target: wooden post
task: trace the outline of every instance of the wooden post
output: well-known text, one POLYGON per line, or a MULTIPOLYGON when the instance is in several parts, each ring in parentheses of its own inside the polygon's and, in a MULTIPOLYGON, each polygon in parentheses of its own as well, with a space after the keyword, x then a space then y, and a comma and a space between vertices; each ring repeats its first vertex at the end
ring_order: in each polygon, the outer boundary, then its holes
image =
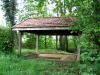
POLYGON ((22 40, 22 32, 18 31, 18 44, 19 56, 21 56, 21 52, 22 40))
POLYGON ((77 61, 81 60, 80 59, 80 38, 81 37, 77 36, 77 61))
POLYGON ((36 52, 38 52, 38 41, 39 37, 37 33, 36 38, 36 52))

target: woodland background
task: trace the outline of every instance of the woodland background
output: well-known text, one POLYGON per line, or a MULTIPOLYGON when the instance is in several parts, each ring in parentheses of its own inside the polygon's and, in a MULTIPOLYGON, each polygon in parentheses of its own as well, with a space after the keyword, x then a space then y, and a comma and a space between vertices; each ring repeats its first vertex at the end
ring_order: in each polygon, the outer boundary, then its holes
MULTIPOLYGON (((5 13, 6 21, 6 26, 1 25, 0 28, 0 61, 1 59, 0 65, 0 74, 3 75, 7 75, 6 70, 11 74, 10 70, 11 71, 12 71, 12 75, 13 75, 14 72, 16 72, 16 75, 19 74, 15 71, 18 69, 18 68, 13 71, 11 70, 14 66, 16 61, 18 66, 16 66, 17 68, 20 64, 24 64, 24 67, 26 64, 26 68, 25 66, 24 69, 30 70, 30 75, 32 75, 32 67, 31 69, 29 68, 27 69, 27 67, 33 61, 25 61, 18 58, 16 56, 14 53, 15 48, 14 45, 16 45, 15 41, 17 40, 14 38, 16 33, 15 34, 12 30, 12 26, 13 26, 16 24, 29 18, 40 17, 71 17, 75 17, 79 20, 76 22, 75 23, 77 26, 70 28, 74 30, 77 29, 83 32, 80 38, 80 46, 81 50, 80 63, 78 63, 80 70, 78 70, 79 74, 86 75, 99 75, 100 73, 99 68, 100 70, 100 1, 98 0, 23 0, 22 7, 23 8, 18 8, 19 3, 15 0, 1 0, 2 2, 2 9, 5 13), (7 65, 12 65, 10 64, 13 63, 14 63, 12 68, 11 67, 9 72, 8 70, 10 66, 7 65), (52 7, 48 6, 51 5, 52 7), (15 57, 17 59, 14 59, 15 57), (8 64, 7 63, 4 62, 8 62, 8 64), (12 58, 13 56, 14 58, 12 58), (14 39, 16 40, 13 40, 14 39), (6 64, 6 67, 5 65, 6 64)), ((25 36, 28 38, 27 41, 23 42, 23 48, 35 49, 33 48, 35 47, 34 44, 35 40, 34 39, 34 34, 27 34, 26 32, 25 36)), ((46 48, 55 49, 55 42, 50 41, 55 39, 52 37, 47 36, 46 38, 49 38, 47 39, 48 47, 46 48), (50 45, 53 44, 52 46, 50 45)), ((41 44, 42 41, 46 39, 45 38, 44 36, 41 36, 39 49, 40 48, 45 48, 45 45, 41 44)), ((75 73, 73 73, 73 71, 77 72, 76 71, 75 69, 72 69, 66 73, 70 73, 68 75, 75 75, 75 73)), ((51 75, 67 75, 65 74, 61 72, 59 74, 54 72, 55 73, 51 75)), ((34 75, 36 74, 39 75, 43 75, 41 74, 37 74, 37 69, 34 69, 34 75)), ((42 63, 47 64, 47 62, 45 62, 41 61, 40 64, 42 63)), ((71 44, 75 42, 70 42, 69 45, 73 45, 71 44)), ((74 46, 70 46, 75 48, 75 43, 74 46)), ((21 74, 22 73, 18 73, 22 75, 24 72, 21 74)), ((35 63, 34 67, 36 65, 35 63)), ((38 67, 41 68, 41 66, 38 67)), ((72 39, 67 39, 70 40, 72 39)), ((74 38, 73 36, 72 38, 74 38)), ((63 42, 62 40, 61 42, 63 42)), ((63 48, 62 50, 64 50, 63 48)), ((46 64, 45 66, 47 66, 46 64)), ((43 64, 42 65, 43 67, 43 64)))

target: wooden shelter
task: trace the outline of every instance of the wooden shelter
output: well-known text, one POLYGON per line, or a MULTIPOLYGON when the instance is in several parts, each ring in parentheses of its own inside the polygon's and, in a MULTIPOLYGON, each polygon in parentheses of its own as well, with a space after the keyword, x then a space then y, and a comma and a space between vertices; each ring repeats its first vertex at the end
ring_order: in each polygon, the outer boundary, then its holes
MULTIPOLYGON (((48 17, 46 18, 38 18, 28 19, 14 26, 13 25, 13 30, 18 32, 19 40, 19 46, 18 44, 19 48, 19 52, 21 55, 21 37, 24 32, 27 32, 36 34, 36 50, 38 50, 38 43, 39 35, 70 35, 77 36, 77 42, 79 42, 79 36, 78 38, 79 34, 79 31, 78 30, 74 31, 73 31, 68 28, 74 24, 72 23, 76 21, 76 19, 71 17, 67 18, 63 17, 48 17)), ((78 54, 77 58, 79 61, 80 53, 79 43, 76 44, 78 44, 77 47, 77 54, 78 54)))

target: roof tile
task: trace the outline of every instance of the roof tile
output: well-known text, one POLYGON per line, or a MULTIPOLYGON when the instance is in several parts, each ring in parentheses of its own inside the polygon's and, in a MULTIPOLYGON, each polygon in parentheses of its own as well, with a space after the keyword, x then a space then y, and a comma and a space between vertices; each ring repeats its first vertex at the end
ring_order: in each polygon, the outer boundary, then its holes
POLYGON ((28 19, 14 26, 14 28, 27 28, 34 27, 32 28, 37 27, 37 28, 40 27, 67 27, 71 25, 72 25, 72 24, 76 19, 71 17, 69 18, 55 17, 50 17, 52 18, 48 17, 50 18, 38 18, 28 19))

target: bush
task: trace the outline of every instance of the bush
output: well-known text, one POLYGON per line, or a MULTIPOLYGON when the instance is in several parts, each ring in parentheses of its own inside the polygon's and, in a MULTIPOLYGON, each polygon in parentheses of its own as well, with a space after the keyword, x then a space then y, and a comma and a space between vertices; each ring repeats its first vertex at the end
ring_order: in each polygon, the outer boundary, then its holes
POLYGON ((0 27, 0 51, 6 53, 11 53, 13 50, 13 41, 11 32, 13 32, 9 29, 11 28, 0 27))
POLYGON ((25 34, 26 37, 24 38, 27 40, 23 41, 22 45, 23 47, 24 48, 35 49, 35 40, 36 42, 34 34, 26 33, 25 34))
MULTIPOLYGON (((23 39, 25 39, 22 43, 22 47, 25 48, 31 49, 35 49, 36 44, 35 46, 36 43, 36 38, 34 34, 27 33, 23 35, 25 35, 25 38, 23 39)), ((55 45, 55 41, 51 36, 51 39, 48 35, 46 38, 48 38, 46 40, 46 44, 48 49, 54 49, 56 44, 55 45)), ((39 40, 38 45, 39 43, 39 49, 45 49, 45 37, 43 36, 39 36, 39 40)))

